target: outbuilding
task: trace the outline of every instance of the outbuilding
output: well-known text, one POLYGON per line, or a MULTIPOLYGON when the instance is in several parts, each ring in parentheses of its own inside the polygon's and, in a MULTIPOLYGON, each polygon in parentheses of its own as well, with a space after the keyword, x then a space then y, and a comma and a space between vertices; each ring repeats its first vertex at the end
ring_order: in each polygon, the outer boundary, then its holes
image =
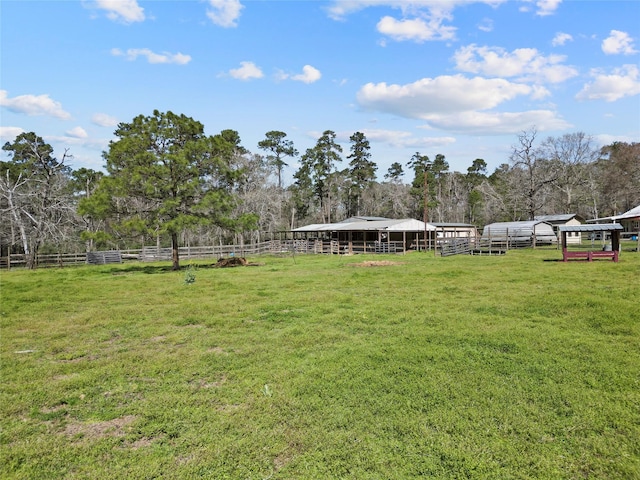
MULTIPOLYGON (((559 226, 576 226, 584 223, 584 219, 573 212, 569 214, 565 214, 543 215, 534 217, 535 220, 543 221, 551 224, 557 237, 559 238, 559 226)), ((567 237, 567 244, 581 244, 581 237, 579 232, 568 232, 567 237)))
POLYGON ((538 220, 533 220, 529 221, 497 222, 484 226, 481 243, 497 244, 506 246, 506 248, 534 246, 541 244, 552 244, 557 242, 557 237, 551 224, 547 222, 538 220))
POLYGON ((303 240, 314 243, 324 250, 327 242, 329 242, 328 247, 333 251, 337 248, 340 253, 385 253, 404 252, 408 250, 421 250, 427 248, 432 248, 435 243, 435 234, 436 228, 432 225, 411 218, 401 219, 389 219, 377 217, 352 217, 341 222, 325 224, 313 224, 293 229, 294 240, 303 240))

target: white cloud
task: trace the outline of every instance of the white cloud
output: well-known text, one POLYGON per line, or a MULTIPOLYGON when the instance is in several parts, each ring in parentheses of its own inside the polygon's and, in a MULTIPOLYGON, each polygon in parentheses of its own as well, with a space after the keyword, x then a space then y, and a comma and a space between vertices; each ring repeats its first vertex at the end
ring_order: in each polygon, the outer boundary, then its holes
POLYGON ((106 127, 112 127, 117 125, 118 121, 115 117, 102 113, 95 113, 91 118, 91 122, 99 126, 106 127))
MULTIPOLYGON (((363 0, 334 0, 327 10, 330 18, 337 20, 343 20, 350 14, 369 7, 385 7, 400 10, 402 18, 396 18, 387 15, 381 18, 377 25, 377 31, 397 41, 413 41, 422 42, 430 40, 447 40, 455 38, 456 28, 443 23, 453 19, 452 12, 459 6, 463 6, 473 3, 484 3, 495 7, 507 0, 363 0)), ((490 31, 493 27, 490 21, 485 20, 479 28, 485 31, 490 31)), ((385 41, 379 42, 384 47, 385 41)))
POLYGON ((145 20, 144 9, 138 5, 136 0, 96 0, 96 6, 100 9, 107 11, 107 16, 110 20, 121 21, 125 23, 140 22, 145 20))
POLYGON ((628 33, 616 30, 611 30, 609 37, 602 42, 602 50, 605 54, 610 55, 620 54, 629 55, 637 53, 633 46, 633 39, 628 34, 628 33))
POLYGON ((508 77, 517 77, 524 80, 535 80, 553 83, 559 83, 578 75, 578 71, 571 66, 561 65, 567 57, 560 55, 553 55, 545 56, 533 48, 522 48, 509 52, 499 47, 480 47, 472 44, 455 51, 454 58, 457 69, 466 72, 491 76, 508 77))
POLYGON ((88 138, 88 134, 82 127, 78 126, 77 126, 72 129, 65 132, 65 135, 75 138, 82 139, 88 138))
POLYGON ((113 56, 125 56, 127 60, 132 61, 136 60, 138 56, 146 57, 148 62, 152 64, 172 64, 185 65, 191 61, 191 56, 180 53, 173 54, 166 52, 160 53, 162 54, 155 53, 149 49, 145 48, 141 49, 128 49, 125 53, 116 47, 110 51, 113 56))
POLYGON ((25 132, 25 130, 19 127, 10 127, 0 126, 0 140, 3 142, 13 142, 18 135, 25 132))
POLYGON ((628 96, 632 96, 640 94, 640 71, 637 65, 628 64, 616 69, 610 74, 606 74, 600 70, 595 69, 590 72, 595 81, 586 84, 580 92, 576 95, 576 99, 581 100, 604 100, 608 102, 612 102, 628 96))
POLYGON ((489 32, 493 31, 494 27, 492 19, 484 18, 480 24, 478 24, 478 29, 484 32, 489 32))
MULTIPOLYGON (((302 73, 298 74, 290 74, 285 72, 281 70, 278 70, 275 76, 277 80, 281 81, 286 80, 291 80, 303 82, 308 84, 313 83, 319 80, 322 76, 320 71, 314 67, 310 65, 304 65, 302 73)), ((343 80, 338 82, 342 86, 347 80, 343 80)))
POLYGON ((397 41, 402 41, 411 40, 421 42, 428 40, 447 40, 455 38, 456 27, 445 26, 441 24, 441 19, 435 19, 427 22, 419 18, 411 20, 397 20, 389 16, 385 16, 377 23, 377 30, 381 33, 388 36, 397 41))
POLYGON ((232 69, 228 72, 230 76, 236 79, 243 80, 247 80, 261 78, 264 76, 260 68, 253 63, 254 62, 242 61, 240 67, 236 69, 232 69))
POLYGON ((365 108, 378 110, 409 118, 426 118, 427 112, 452 113, 493 108, 505 101, 513 99, 518 96, 535 93, 533 88, 524 84, 512 83, 503 79, 487 79, 479 77, 469 79, 461 75, 421 79, 413 83, 404 85, 388 85, 384 83, 373 84, 369 83, 363 86, 357 94, 358 103, 365 108))
POLYGON ((561 46, 565 45, 567 41, 573 41, 573 39, 572 35, 566 33, 560 32, 558 32, 555 36, 552 41, 552 45, 555 46, 561 46))
POLYGON ((452 11, 457 7, 467 5, 470 3, 484 3, 492 6, 496 6, 508 0, 400 0, 334 0, 329 8, 327 9, 329 17, 335 20, 343 20, 347 16, 358 11, 371 7, 379 7, 384 6, 401 10, 403 14, 415 14, 421 11, 429 11, 436 15, 447 14, 452 11))
POLYGON ((317 81, 321 78, 321 72, 317 69, 310 65, 305 65, 303 68, 303 72, 300 74, 292 76, 291 79, 296 81, 300 81, 307 84, 313 83, 317 81))
POLYGON ((563 0, 521 0, 525 3, 520 8, 520 12, 529 12, 531 9, 528 4, 535 3, 536 11, 536 15, 541 16, 546 16, 554 14, 557 9, 562 1, 563 0))
POLYGON ((211 21, 215 24, 225 28, 237 26, 237 20, 240 16, 241 11, 244 7, 239 0, 209 0, 209 2, 211 9, 207 11, 207 15, 211 21))
POLYGON ((71 118, 71 114, 65 111, 62 107, 61 103, 51 99, 48 94, 38 95, 22 95, 12 98, 8 98, 8 92, 5 90, 0 90, 0 105, 16 113, 23 113, 31 116, 42 115, 52 116, 63 120, 71 118))
POLYGON ((554 14, 557 9, 562 2, 562 0, 537 0, 536 3, 537 9, 536 14, 540 16, 546 16, 554 14))
MULTIPOLYGON (((374 129, 362 129, 361 131, 371 143, 384 143, 395 148, 413 148, 434 147, 443 146, 455 143, 456 139, 450 136, 438 137, 416 137, 412 132, 405 131, 374 129)), ((345 138, 345 141, 348 141, 353 132, 343 132, 336 135, 340 138, 345 138)))
POLYGON ((494 112, 488 111, 505 102, 520 96, 528 96, 535 100, 547 95, 546 89, 508 81, 503 79, 467 78, 461 75, 426 78, 407 85, 388 85, 384 83, 364 85, 357 94, 358 103, 363 108, 397 115, 406 118, 424 119, 432 128, 488 134, 515 132, 534 124, 542 129, 567 128, 567 123, 550 110, 537 110, 521 112, 494 112))
POLYGON ((554 112, 549 110, 532 110, 520 112, 490 112, 468 111, 452 115, 430 114, 424 117, 429 122, 429 126, 454 132, 484 135, 507 134, 520 132, 529 128, 535 124, 537 131, 561 130, 573 127, 554 112))

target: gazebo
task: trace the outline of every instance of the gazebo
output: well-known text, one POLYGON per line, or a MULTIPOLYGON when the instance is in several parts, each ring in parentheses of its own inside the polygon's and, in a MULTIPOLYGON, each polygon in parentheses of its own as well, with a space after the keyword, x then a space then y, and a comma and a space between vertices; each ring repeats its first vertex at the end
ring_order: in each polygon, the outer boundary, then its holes
POLYGON ((561 240, 563 256, 563 263, 571 259, 582 259, 590 262, 594 259, 605 258, 611 258, 614 262, 618 262, 620 246, 620 233, 623 229, 622 225, 614 223, 609 224, 598 224, 572 225, 560 226, 559 231, 561 235, 561 240), (567 243, 567 235, 576 232, 580 234, 585 233, 601 233, 605 234, 610 233, 611 237, 611 244, 609 249, 607 244, 603 250, 568 250, 567 243))

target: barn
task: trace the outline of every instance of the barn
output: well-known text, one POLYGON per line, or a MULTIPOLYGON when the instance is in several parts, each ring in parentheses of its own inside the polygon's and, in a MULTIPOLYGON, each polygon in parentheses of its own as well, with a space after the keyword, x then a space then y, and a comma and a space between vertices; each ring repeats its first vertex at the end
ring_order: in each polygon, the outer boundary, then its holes
POLYGON ((324 224, 313 224, 297 228, 292 230, 294 239, 317 242, 331 242, 331 248, 338 248, 341 253, 369 253, 404 252, 408 250, 424 249, 426 244, 426 248, 432 248, 435 243, 435 226, 411 218, 401 219, 392 219, 377 217, 352 217, 340 222, 324 224))
POLYGON ((497 244, 505 244, 508 248, 522 246, 533 246, 541 244, 552 244, 557 242, 557 237, 552 225, 547 222, 539 220, 533 220, 529 221, 499 222, 489 224, 484 227, 481 239, 482 243, 497 244))

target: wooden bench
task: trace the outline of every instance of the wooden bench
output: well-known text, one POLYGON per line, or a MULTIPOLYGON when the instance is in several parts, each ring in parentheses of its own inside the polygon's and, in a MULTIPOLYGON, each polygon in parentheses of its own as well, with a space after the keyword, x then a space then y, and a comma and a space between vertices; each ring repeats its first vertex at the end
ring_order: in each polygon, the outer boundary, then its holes
POLYGON ((563 262, 566 262, 571 259, 592 261, 595 259, 609 259, 609 258, 615 262, 618 262, 618 251, 571 251, 563 250, 563 262))

